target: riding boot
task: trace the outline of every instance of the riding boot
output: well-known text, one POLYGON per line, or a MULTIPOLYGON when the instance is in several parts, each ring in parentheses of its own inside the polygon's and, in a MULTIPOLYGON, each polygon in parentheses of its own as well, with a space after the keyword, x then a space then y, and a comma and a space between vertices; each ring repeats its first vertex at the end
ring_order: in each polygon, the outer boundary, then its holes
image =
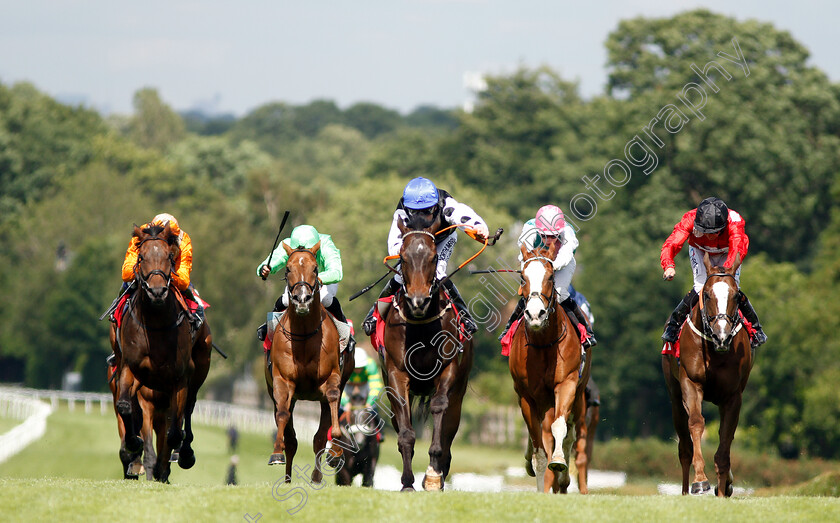
POLYGON ((567 315, 574 324, 579 333, 578 325, 582 324, 587 332, 586 340, 581 340, 583 348, 588 348, 597 344, 597 342, 592 334, 584 315, 575 301, 570 297, 559 304, 567 311, 567 315))
POLYGON ((519 318, 522 314, 524 310, 526 302, 524 298, 520 298, 513 312, 510 317, 504 330, 498 338, 501 341, 510 329, 514 321, 519 318))
POLYGON ((343 311, 338 299, 334 297, 331 304, 325 309, 329 312, 340 322, 347 323, 347 319, 343 312, 343 311))
POLYGON ((463 325, 466 332, 471 335, 476 332, 478 328, 472 319, 467 306, 454 283, 451 279, 446 279, 444 283, 444 287, 452 300, 461 318, 461 322, 463 325))
POLYGON ((743 292, 744 291, 739 291, 739 309, 744 316, 746 320, 750 322, 755 331, 754 336, 751 342, 751 347, 758 347, 767 341, 767 337, 761 326, 756 312, 749 300, 743 292))
POLYGON ((395 281, 394 278, 391 278, 380 293, 379 297, 374 303, 363 322, 363 331, 369 336, 374 332, 376 325, 376 321, 374 317, 374 308, 378 305, 378 300, 395 294, 400 289, 400 284, 395 281))
POLYGON ((196 331, 200 328, 205 319, 204 308, 201 299, 197 296, 197 292, 195 292, 191 282, 188 287, 182 293, 183 297, 196 303, 197 307, 195 313, 190 313, 190 322, 193 324, 196 331))
POLYGON ((696 303, 698 296, 695 290, 693 289, 685 295, 671 314, 666 324, 664 332, 661 338, 666 342, 674 343, 677 339, 682 325, 690 311, 692 306, 696 303))

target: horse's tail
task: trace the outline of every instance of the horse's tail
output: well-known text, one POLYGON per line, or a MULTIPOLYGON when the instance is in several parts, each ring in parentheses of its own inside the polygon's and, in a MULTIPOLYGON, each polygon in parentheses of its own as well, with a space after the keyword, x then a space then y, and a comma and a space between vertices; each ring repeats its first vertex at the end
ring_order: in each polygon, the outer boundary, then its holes
POLYGON ((431 395, 426 395, 424 396, 413 396, 411 399, 410 407, 412 414, 412 419, 419 421, 424 426, 430 415, 431 405, 431 395))

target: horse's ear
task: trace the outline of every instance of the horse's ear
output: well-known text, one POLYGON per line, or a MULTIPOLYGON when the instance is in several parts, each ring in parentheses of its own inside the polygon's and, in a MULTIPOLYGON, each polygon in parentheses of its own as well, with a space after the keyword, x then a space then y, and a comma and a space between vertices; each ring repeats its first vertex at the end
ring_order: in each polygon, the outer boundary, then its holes
POLYGON ((713 273, 713 268, 711 264, 710 259, 708 252, 704 252, 703 259, 703 263, 705 267, 706 270, 706 274, 709 275, 713 273))
POLYGON ((161 234, 165 237, 171 246, 175 242, 177 238, 172 232, 169 220, 164 225, 163 230, 161 234))
POLYGON ((558 250, 558 244, 559 243, 556 242, 552 243, 549 249, 548 258, 552 260, 556 259, 556 255, 558 250))
POLYGON ((737 253, 734 260, 733 265, 727 272, 728 273, 734 275, 739 268, 742 262, 741 256, 740 253, 737 253))
POLYGON ((313 247, 308 250, 315 256, 317 256, 318 250, 319 252, 321 241, 320 243, 320 239, 313 247))
POLYGON ((142 234, 142 229, 136 224, 134 224, 134 227, 132 236, 135 237, 140 238, 143 233, 142 234))
POLYGON ((289 254, 290 256, 294 249, 292 249, 289 245, 284 242, 281 242, 281 243, 288 256, 289 254))
POLYGON ((524 243, 520 245, 520 251, 522 255, 523 259, 523 260, 528 258, 529 256, 529 252, 525 244, 524 243))

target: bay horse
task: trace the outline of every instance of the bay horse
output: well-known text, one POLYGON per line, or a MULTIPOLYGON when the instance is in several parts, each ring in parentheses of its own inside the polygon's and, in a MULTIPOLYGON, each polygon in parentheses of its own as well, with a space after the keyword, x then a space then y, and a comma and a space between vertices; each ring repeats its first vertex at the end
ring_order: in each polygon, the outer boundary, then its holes
MULTIPOLYGON (((523 244, 520 248, 523 260, 519 293, 526 301, 524 313, 524 328, 518 328, 512 337, 509 360, 509 367, 529 435, 528 448, 526 452, 526 472, 537 477, 537 489, 545 492, 566 493, 571 480, 567 460, 575 440, 575 425, 585 426, 586 403, 584 391, 590 372, 589 349, 582 369, 581 343, 574 325, 560 306, 554 282, 553 262, 557 248, 528 250, 523 244)), ((585 450, 577 454, 580 493, 588 493, 586 482, 587 466, 585 450)))
MULTIPOLYGON (((115 389, 117 396, 115 405, 124 429, 123 445, 128 453, 135 454, 143 449, 144 441, 137 434, 149 423, 156 434, 157 458, 152 469, 152 475, 155 480, 168 483, 170 472, 170 455, 179 450, 177 464, 186 470, 195 464, 191 418, 198 392, 209 371, 212 337, 208 323, 204 321, 198 331, 193 331, 179 292, 170 278, 178 252, 177 236, 173 234, 168 223, 163 226, 152 226, 142 229, 135 226, 133 235, 139 243, 138 263, 135 269, 135 282, 137 289, 128 300, 128 309, 123 318, 115 347, 118 362, 115 389), (148 400, 154 409, 146 408, 142 403, 148 400), (149 394, 139 392, 144 388, 149 389, 149 394), (151 416, 146 419, 145 411, 151 416)), ((147 441, 151 435, 144 433, 147 441)))
POLYGON ((336 484, 342 486, 350 486, 355 475, 362 475, 362 487, 373 487, 374 475, 380 452, 380 444, 377 432, 378 426, 381 422, 379 417, 366 404, 370 388, 367 383, 348 384, 345 393, 349 400, 340 420, 342 430, 339 436, 334 438, 334 444, 338 444, 345 449, 355 449, 345 453, 345 462, 336 475, 336 484))
POLYGON ((707 253, 703 260, 708 275, 698 302, 692 309, 688 320, 679 337, 680 355, 678 360, 674 354, 662 354, 662 367, 670 397, 674 424, 679 440, 679 458, 682 470, 682 495, 689 494, 689 467, 693 465, 695 473, 690 494, 704 494, 710 490, 701 449, 701 438, 705 429, 702 407, 703 399, 718 406, 720 414, 719 445, 714 457, 717 480, 716 496, 732 496, 734 479, 731 471, 730 450, 739 418, 743 392, 747 383, 754 357, 748 333, 739 317, 738 300, 739 288, 734 276, 742 261, 738 254, 732 268, 712 267, 707 253))
POLYGON ((419 214, 405 225, 401 221, 397 224, 403 236, 399 255, 401 271, 404 282, 385 318, 383 362, 383 378, 392 408, 391 421, 397 435, 397 443, 403 462, 402 491, 413 491, 414 476, 412 470, 412 461, 416 439, 411 417, 411 406, 416 398, 424 399, 433 419, 432 441, 429 450, 430 462, 423 480, 424 490, 442 490, 451 465, 451 446, 460 424, 461 407, 473 361, 472 341, 468 333, 462 336, 454 306, 436 277, 437 255, 433 224, 425 223, 419 214))
POLYGON ((293 411, 297 400, 319 401, 321 405, 320 423, 313 439, 313 447, 316 457, 316 464, 311 477, 313 482, 320 483, 323 477, 321 466, 328 459, 340 457, 341 447, 332 447, 329 457, 324 455, 329 430, 339 435, 338 408, 342 391, 353 370, 354 356, 348 351, 340 355, 339 332, 320 300, 320 284, 316 254, 320 247, 320 241, 310 249, 299 247, 294 249, 283 243, 288 256, 285 277, 291 302, 281 317, 273 335, 265 377, 269 395, 273 401, 277 431, 273 452, 269 459, 268 465, 285 465, 285 482, 291 482, 293 461, 298 445, 293 422, 293 411))

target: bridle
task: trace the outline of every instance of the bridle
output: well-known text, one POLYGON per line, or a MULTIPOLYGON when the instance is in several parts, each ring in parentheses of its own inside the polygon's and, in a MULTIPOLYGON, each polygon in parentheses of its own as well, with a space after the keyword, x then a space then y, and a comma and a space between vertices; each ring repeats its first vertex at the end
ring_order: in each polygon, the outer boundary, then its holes
MULTIPOLYGON (((290 299, 295 290, 298 286, 303 286, 315 297, 320 286, 320 281, 317 277, 317 268, 316 270, 316 279, 315 284, 311 284, 303 279, 293 284, 289 288, 289 293, 290 299)), ((317 267, 317 256, 307 249, 302 247, 298 247, 289 254, 289 260, 292 255, 298 252, 307 253, 316 259, 316 269, 317 267)), ((288 276, 290 271, 288 263, 285 272, 284 278, 288 283, 288 276)))
MULTIPOLYGON (((151 292, 151 287, 148 283, 148 279, 154 275, 159 275, 164 278, 167 287, 169 287, 171 280, 171 270, 167 273, 160 269, 155 269, 144 275, 140 266, 141 262, 139 255, 138 256, 138 260, 135 266, 135 278, 140 280, 140 284, 144 291, 151 292)), ((140 241, 138 245, 138 251, 143 244, 149 241, 162 241, 168 245, 168 243, 166 239, 155 237, 149 237, 140 241)), ((169 256, 171 266, 174 266, 174 260, 171 252, 169 256)))
MULTIPOLYGON (((557 290, 554 284, 552 282, 551 289, 551 295, 546 295, 545 293, 533 291, 527 296, 527 300, 533 297, 539 297, 544 300, 544 304, 547 310, 547 314, 551 315, 555 310, 557 290)), ((531 262, 537 260, 542 263, 547 264, 550 274, 553 274, 553 261, 549 258, 542 256, 536 256, 525 260, 521 272, 524 273, 525 267, 531 262)), ((522 278, 522 282, 524 283, 524 274, 522 278)))
MULTIPOLYGON (((434 244, 436 235, 426 230, 411 230, 404 233, 402 238, 403 244, 408 236, 416 234, 423 234, 429 236, 434 244)), ((433 281, 429 288, 429 295, 433 296, 437 291, 441 282, 437 278, 433 278, 433 281)), ((435 248, 435 254, 432 263, 433 267, 436 267, 439 259, 439 256, 435 248)), ((405 267, 401 252, 398 258, 400 267, 405 267)), ((402 286, 404 292, 405 290, 406 282, 404 276, 402 286)))
MULTIPOLYGON (((696 328, 691 320, 688 322, 691 329, 699 336, 705 340, 714 343, 716 352, 725 352, 734 337, 744 325, 739 316, 737 306, 733 315, 728 315, 724 313, 719 313, 710 317, 707 313, 705 306, 700 306, 700 313, 702 321, 703 332, 696 328), (709 335, 713 333, 712 327, 712 323, 721 319, 725 320, 731 326, 724 338, 720 341, 709 335)), ((725 273, 716 273, 708 276, 708 278, 715 277, 727 277, 732 278, 738 285, 733 275, 725 273)))

